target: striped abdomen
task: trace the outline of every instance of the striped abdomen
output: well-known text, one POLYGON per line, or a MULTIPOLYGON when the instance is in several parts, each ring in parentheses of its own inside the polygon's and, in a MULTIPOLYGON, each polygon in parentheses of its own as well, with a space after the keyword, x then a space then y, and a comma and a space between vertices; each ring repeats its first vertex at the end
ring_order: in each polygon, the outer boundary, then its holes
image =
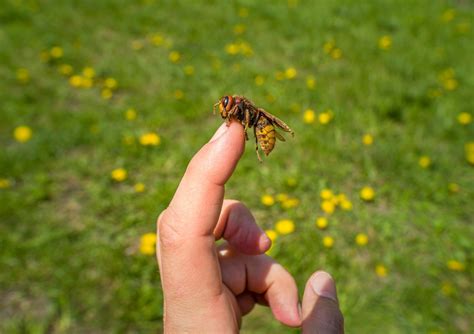
POLYGON ((255 131, 257 138, 258 143, 263 151, 267 156, 273 149, 275 145, 276 137, 276 132, 272 122, 266 117, 261 114, 255 126, 255 131))

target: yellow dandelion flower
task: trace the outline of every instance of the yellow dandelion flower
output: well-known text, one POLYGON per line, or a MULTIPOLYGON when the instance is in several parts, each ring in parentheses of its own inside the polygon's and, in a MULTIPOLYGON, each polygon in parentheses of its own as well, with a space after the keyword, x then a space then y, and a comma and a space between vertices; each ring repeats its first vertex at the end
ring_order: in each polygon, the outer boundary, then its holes
POLYGON ((337 60, 341 58, 342 56, 342 50, 339 48, 334 48, 331 52, 330 54, 333 59, 337 60))
POLYGON ((465 151, 468 153, 474 153, 474 142, 469 142, 465 144, 465 151))
POLYGON ((373 144, 374 139, 372 135, 370 134, 364 134, 362 138, 362 143, 367 146, 369 146, 373 144))
POLYGON ((318 217, 315 222, 316 226, 320 229, 326 229, 328 225, 328 219, 325 217, 318 217))
POLYGON ((151 35, 149 39, 152 44, 156 46, 160 46, 164 44, 165 40, 162 34, 157 33, 152 35, 151 35))
POLYGON ((169 54, 169 60, 174 63, 178 63, 179 62, 181 58, 181 54, 177 51, 171 51, 169 54))
POLYGON ((137 115, 136 109, 130 108, 125 111, 125 118, 130 121, 132 121, 136 119, 137 115))
POLYGON ((316 79, 312 76, 308 76, 306 79, 306 85, 308 89, 314 89, 316 85, 316 79))
POLYGON ((184 92, 182 90, 178 89, 176 91, 175 89, 174 95, 175 99, 180 100, 184 98, 184 92))
POLYGON ((333 193, 330 189, 326 188, 325 188, 320 191, 320 195, 321 199, 325 200, 329 200, 333 198, 334 194, 333 193))
POLYGON ((127 179, 128 174, 127 171, 123 168, 118 168, 111 171, 111 177, 114 181, 121 182, 127 179))
POLYGON ((441 16, 441 20, 446 23, 447 23, 453 20, 456 14, 456 11, 453 9, 451 8, 444 11, 441 16))
POLYGON ((275 228, 278 233, 282 235, 293 233, 295 229, 295 225, 293 221, 289 219, 282 219, 284 220, 280 220, 276 223, 275 228))
POLYGON ((455 73, 454 69, 450 67, 443 70, 438 74, 438 80, 441 82, 445 81, 449 79, 453 79, 455 77, 455 73))
POLYGON ((299 199, 295 198, 289 198, 281 203, 282 208, 285 209, 289 209, 294 208, 298 206, 300 202, 299 199))
POLYGON ((388 272, 388 270, 384 265, 380 264, 378 264, 377 266, 376 264, 375 271, 376 275, 382 278, 387 276, 388 272))
POLYGON ((73 72, 73 67, 71 65, 67 64, 61 64, 60 66, 59 64, 58 70, 60 74, 67 76, 71 75, 73 72))
POLYGON ((276 195, 276 197, 277 201, 282 202, 286 201, 289 197, 288 194, 284 193, 280 193, 276 195))
POLYGON ((418 161, 419 166, 423 168, 427 168, 431 165, 432 161, 431 160, 428 156, 424 155, 420 157, 418 161))
POLYGON ((238 13, 239 16, 243 18, 248 16, 249 14, 249 12, 247 8, 241 7, 243 8, 239 8, 238 13))
POLYGON ((30 79, 30 75, 28 69, 24 68, 18 68, 16 72, 16 76, 17 80, 21 83, 27 83, 30 79))
POLYGON ((285 73, 282 71, 277 71, 275 74, 275 79, 279 81, 284 80, 285 78, 285 73))
POLYGON ((77 88, 82 86, 83 81, 83 77, 79 75, 74 75, 69 78, 69 84, 72 86, 77 88))
POLYGON ((145 255, 153 255, 155 254, 155 250, 157 239, 156 234, 154 233, 147 233, 143 235, 142 235, 140 239, 140 244, 139 248, 140 252, 141 253, 145 255))
POLYGON ((278 235, 276 231, 274 230, 268 229, 264 231, 266 232, 265 233, 272 242, 273 242, 277 239, 278 235))
POLYGON ((287 186, 291 187, 295 187, 297 185, 298 181, 295 177, 288 177, 286 180, 286 182, 287 186))
POLYGON ((448 186, 448 190, 452 193, 458 193, 460 190, 460 186, 456 183, 449 183, 448 186))
POLYGON ((109 77, 104 80, 104 86, 112 90, 117 88, 118 84, 117 80, 113 78, 109 77))
POLYGON ((323 200, 321 204, 321 208, 324 212, 328 214, 332 214, 335 210, 335 205, 332 201, 328 200, 323 200))
POLYGON ((334 41, 328 41, 324 43, 323 48, 323 49, 326 54, 330 54, 333 49, 335 46, 335 45, 334 41))
POLYGON ((353 206, 353 205, 351 201, 346 199, 347 200, 344 200, 340 201, 340 205, 341 209, 345 211, 349 211, 352 210, 353 206))
POLYGON ((242 42, 239 44, 239 48, 240 52, 246 56, 250 56, 253 55, 253 50, 251 46, 246 42, 242 42))
POLYGON ((263 76, 259 75, 258 74, 255 78, 255 84, 258 86, 262 86, 264 84, 265 80, 265 78, 263 76))
POLYGON ((6 189, 10 187, 11 186, 11 182, 8 179, 4 178, 0 178, 0 189, 6 189))
POLYGON ((91 79, 95 77, 96 73, 96 72, 92 67, 88 66, 84 68, 83 67, 82 74, 85 78, 89 78, 91 79))
POLYGON ((331 121, 332 117, 331 113, 328 111, 326 112, 320 113, 318 116, 319 123, 323 125, 327 124, 331 121))
POLYGON ((336 199, 337 197, 338 203, 340 203, 344 201, 348 200, 346 195, 343 193, 342 193, 335 195, 336 199))
POLYGON ((139 141, 141 145, 146 146, 156 146, 160 144, 161 140, 160 136, 158 134, 151 132, 147 133, 146 133, 140 136, 139 141))
POLYGON ((326 248, 332 248, 334 244, 334 242, 335 242, 333 237, 329 236, 324 236, 322 242, 323 242, 323 246, 326 248))
POLYGON ((55 46, 51 48, 50 52, 50 56, 55 59, 61 58, 62 57, 64 53, 62 48, 58 46, 55 46))
POLYGON ((365 246, 368 242, 368 236, 366 234, 362 233, 358 233, 355 238, 355 241, 357 245, 361 246, 365 246))
POLYGON ((110 99, 113 95, 113 91, 112 90, 108 88, 103 88, 105 89, 102 89, 101 93, 101 97, 106 100, 110 99))
POLYGON ((144 45, 144 43, 140 40, 133 40, 131 43, 131 48, 136 51, 143 49, 144 45))
POLYGON ((230 43, 226 45, 225 48, 226 53, 230 54, 231 55, 235 55, 239 53, 239 46, 237 44, 233 43, 230 43))
POLYGON ((473 150, 474 143, 467 143, 465 147, 465 153, 466 159, 470 164, 474 165, 474 148, 473 150))
POLYGON ((452 91, 455 90, 458 86, 458 81, 455 79, 448 79, 443 82, 443 84, 444 88, 448 91, 452 91))
POLYGON ((14 138, 17 142, 24 143, 30 140, 32 136, 32 131, 30 127, 23 125, 21 126, 19 126, 14 129, 13 136, 14 138))
POLYGON ((362 200, 367 201, 373 201, 375 197, 375 192, 373 188, 369 186, 364 186, 360 191, 360 196, 362 200))
POLYGON ((297 75, 297 71, 294 67, 290 67, 285 70, 284 74, 287 79, 294 79, 297 75))
POLYGON ((470 164, 474 165, 474 153, 470 153, 466 154, 466 159, 470 164))
POLYGON ((316 116, 314 110, 310 109, 306 109, 304 112, 303 117, 303 121, 308 124, 314 123, 316 116))
POLYGON ((246 26, 242 24, 238 24, 234 26, 233 29, 234 34, 239 35, 243 34, 245 32, 246 28, 246 26))
POLYGON ((85 77, 83 79, 82 77, 81 87, 86 88, 91 88, 93 84, 93 80, 91 78, 85 77))
POLYGON ((194 66, 190 65, 188 65, 184 67, 183 70, 186 75, 191 76, 195 73, 195 69, 194 66))
POLYGON ((392 44, 392 38, 389 36, 385 35, 385 36, 380 37, 378 41, 378 47, 383 50, 387 50, 391 48, 392 44))
POLYGON ((268 194, 265 194, 261 196, 261 203, 266 206, 272 206, 275 202, 275 200, 273 196, 268 194))
POLYGON ((464 271, 466 267, 465 264, 459 261, 455 260, 449 260, 446 264, 449 270, 454 271, 464 271))
POLYGON ((470 113, 466 112, 463 112, 459 114, 457 118, 458 122, 463 125, 467 125, 471 123, 472 121, 472 115, 470 113))
POLYGON ((145 191, 145 185, 143 183, 139 182, 134 185, 134 191, 138 193, 141 193, 145 191))
POLYGON ((441 287, 441 291, 444 295, 449 296, 453 295, 455 291, 455 289, 451 282, 443 282, 441 287))

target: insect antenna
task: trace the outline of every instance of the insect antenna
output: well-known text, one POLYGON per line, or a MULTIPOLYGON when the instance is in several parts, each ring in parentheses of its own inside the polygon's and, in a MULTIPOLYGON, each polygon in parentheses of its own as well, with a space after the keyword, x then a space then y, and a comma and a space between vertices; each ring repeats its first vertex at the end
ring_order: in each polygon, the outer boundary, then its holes
POLYGON ((220 101, 216 102, 213 106, 213 114, 215 114, 216 107, 220 104, 220 101))

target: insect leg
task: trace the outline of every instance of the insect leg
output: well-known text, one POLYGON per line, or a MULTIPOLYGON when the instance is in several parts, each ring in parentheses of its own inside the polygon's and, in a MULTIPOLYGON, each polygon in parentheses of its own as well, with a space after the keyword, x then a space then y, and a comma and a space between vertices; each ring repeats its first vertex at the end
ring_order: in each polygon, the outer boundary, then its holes
POLYGON ((255 144, 256 153, 259 161, 262 162, 262 160, 259 153, 258 148, 258 141, 256 131, 256 127, 254 127, 255 144))

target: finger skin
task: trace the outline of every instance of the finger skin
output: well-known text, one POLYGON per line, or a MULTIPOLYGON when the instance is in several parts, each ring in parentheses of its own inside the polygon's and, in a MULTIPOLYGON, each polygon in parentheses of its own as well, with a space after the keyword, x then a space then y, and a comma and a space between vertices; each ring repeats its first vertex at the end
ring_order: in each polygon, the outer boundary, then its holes
POLYGON ((241 202, 234 200, 224 200, 221 213, 216 227, 214 233, 216 239, 220 239, 222 236, 231 245, 244 254, 255 255, 264 253, 271 247, 271 240, 267 237, 265 233, 257 224, 250 210, 241 202))
POLYGON ((217 331, 219 327, 212 327, 213 323, 209 320, 209 316, 222 320, 222 323, 236 324, 235 313, 229 306, 228 296, 224 293, 215 247, 215 238, 213 233, 221 211, 224 193, 224 184, 230 177, 244 149, 244 133, 241 124, 232 121, 229 127, 221 126, 214 137, 193 157, 168 208, 161 214, 158 223, 158 253, 165 304, 165 328, 170 331, 181 329, 199 328, 217 331))
MULTIPOLYGON (((219 247, 219 257, 222 273, 222 279, 225 285, 236 295, 244 295, 248 292, 252 293, 255 301, 259 303, 261 294, 265 299, 264 303, 269 305, 275 318, 287 326, 296 327, 301 326, 301 321, 298 310, 298 293, 296 284, 292 276, 279 264, 273 259, 265 254, 254 256, 250 256, 240 253, 228 245, 223 245, 219 247)), ((254 304, 249 303, 248 299, 244 301, 238 301, 243 303, 241 311, 245 315, 246 307, 251 308, 254 304)))
POLYGON ((331 276, 325 272, 319 271, 312 275, 306 284, 302 304, 302 314, 303 318, 302 327, 302 333, 307 334, 315 333, 322 334, 344 334, 344 320, 338 304, 335 283, 331 276))

